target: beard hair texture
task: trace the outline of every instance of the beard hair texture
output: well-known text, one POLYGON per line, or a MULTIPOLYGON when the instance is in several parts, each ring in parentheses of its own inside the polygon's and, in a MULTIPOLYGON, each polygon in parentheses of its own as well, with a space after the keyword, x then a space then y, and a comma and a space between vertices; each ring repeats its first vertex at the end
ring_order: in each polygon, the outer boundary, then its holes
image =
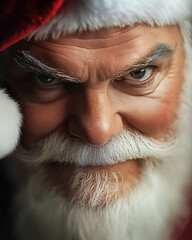
MULTIPOLYGON (((86 179, 87 177, 92 180, 94 175, 90 176, 84 176, 84 172, 77 177, 76 181, 83 176, 82 185, 74 197, 74 201, 69 201, 57 193, 57 189, 51 189, 47 188, 46 178, 40 174, 32 174, 27 184, 20 189, 20 193, 17 196, 14 203, 14 209, 16 210, 15 233, 21 240, 31 239, 44 240, 50 240, 54 239, 61 240, 118 240, 140 240, 144 239, 153 240, 169 239, 173 229, 175 219, 182 218, 186 218, 188 210, 184 197, 184 187, 189 179, 189 171, 185 168, 180 168, 182 164, 178 164, 178 159, 177 158, 167 159, 173 162, 167 166, 163 165, 154 166, 153 161, 147 161, 141 178, 138 185, 126 195, 106 204, 102 206, 94 208, 95 204, 98 206, 98 199, 101 199, 102 192, 110 183, 108 176, 101 173, 99 177, 103 184, 99 183, 95 178, 95 196, 89 198, 91 202, 87 202, 86 192, 90 191, 89 187, 92 183, 87 188, 86 179), (184 174, 181 179, 178 174, 184 174), (106 182, 109 182, 105 187, 106 182)), ((113 190, 113 195, 117 192, 116 186, 113 190)), ((76 184, 74 181, 74 186, 78 186, 79 182, 76 184)), ((110 176, 114 184, 114 178, 110 176)))
POLYGON ((96 208, 105 206, 111 202, 112 201, 116 201, 119 197, 119 182, 123 181, 123 177, 120 172, 116 171, 112 171, 108 172, 104 170, 98 171, 90 170, 92 171, 81 168, 77 168, 73 173, 72 175, 73 175, 70 182, 71 183, 70 188, 70 190, 72 194, 72 199, 70 199, 71 202, 80 206, 92 208, 96 208))

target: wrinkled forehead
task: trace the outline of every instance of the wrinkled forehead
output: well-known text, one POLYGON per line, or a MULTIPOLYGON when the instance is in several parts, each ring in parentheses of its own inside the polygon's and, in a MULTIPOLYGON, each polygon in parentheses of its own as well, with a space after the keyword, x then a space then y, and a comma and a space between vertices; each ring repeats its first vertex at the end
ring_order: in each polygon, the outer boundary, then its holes
POLYGON ((85 31, 81 33, 74 33, 58 39, 50 39, 39 41, 34 40, 26 41, 22 41, 6 51, 8 54, 4 57, 4 61, 12 59, 17 55, 19 50, 26 50, 33 56, 35 56, 36 60, 33 57, 33 63, 29 60, 30 56, 28 55, 22 56, 27 64, 37 65, 41 61, 54 68, 73 76, 74 74, 74 69, 79 70, 75 72, 75 77, 86 79, 90 74, 85 70, 85 66, 90 69, 92 73, 99 69, 105 72, 106 76, 110 78, 130 68, 134 65, 152 62, 159 60, 164 57, 169 56, 170 52, 175 51, 177 45, 182 46, 182 37, 178 25, 160 27, 156 26, 152 27, 145 24, 137 24, 133 26, 105 28, 95 31, 85 31))
POLYGON ((181 42, 181 38, 182 38, 179 26, 177 25, 163 27, 155 26, 152 27, 145 24, 137 24, 133 26, 106 28, 94 31, 87 31, 70 34, 66 36, 55 39, 50 38, 46 40, 37 41, 33 39, 29 40, 23 40, 17 44, 9 48, 0 55, 5 55, 4 60, 15 57, 13 56, 17 54, 17 50, 27 50, 33 53, 37 57, 41 59, 46 59, 47 62, 51 61, 51 64, 54 68, 54 58, 60 59, 62 55, 65 59, 65 63, 69 57, 75 61, 81 60, 81 57, 91 61, 92 56, 96 56, 96 61, 107 56, 112 57, 117 57, 125 55, 129 55, 137 60, 136 58, 141 58, 148 54, 155 49, 158 44, 167 44, 171 49, 175 49, 176 45, 181 42))
POLYGON ((52 50, 59 54, 64 50, 70 52, 73 47, 73 52, 77 53, 81 50, 85 55, 89 52, 94 52, 100 49, 100 53, 112 52, 122 50, 125 48, 132 51, 138 50, 139 52, 141 49, 141 54, 145 54, 153 48, 159 43, 167 43, 170 47, 174 48, 176 43, 175 37, 181 37, 180 29, 178 25, 168 26, 164 27, 154 26, 152 27, 145 24, 137 24, 133 26, 105 28, 99 30, 93 31, 87 31, 74 33, 57 39, 49 38, 45 40, 40 41, 32 39, 30 41, 26 40, 26 39, 11 47, 6 52, 14 51, 16 49, 28 49, 34 51, 35 53, 48 51, 51 53, 52 50))

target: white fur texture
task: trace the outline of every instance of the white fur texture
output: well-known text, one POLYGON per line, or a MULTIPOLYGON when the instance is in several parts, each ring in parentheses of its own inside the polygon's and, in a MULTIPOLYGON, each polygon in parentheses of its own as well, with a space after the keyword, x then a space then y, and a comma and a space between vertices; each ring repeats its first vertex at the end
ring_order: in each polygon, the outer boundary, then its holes
POLYGON ((6 94, 4 90, 1 89, 0 92, 0 159, 7 155, 8 154, 12 151, 13 151, 17 144, 19 137, 21 122, 21 117, 19 111, 18 105, 6 94))
POLYGON ((147 23, 151 25, 158 25, 160 26, 180 23, 188 19, 192 16, 192 1, 190 0, 116 0, 70 0, 65 3, 56 16, 47 23, 30 34, 28 38, 33 38, 36 40, 43 40, 50 37, 56 39, 67 34, 84 31, 85 30, 95 30, 107 27, 107 28, 116 26, 121 27, 128 25, 132 25, 136 23, 147 23))

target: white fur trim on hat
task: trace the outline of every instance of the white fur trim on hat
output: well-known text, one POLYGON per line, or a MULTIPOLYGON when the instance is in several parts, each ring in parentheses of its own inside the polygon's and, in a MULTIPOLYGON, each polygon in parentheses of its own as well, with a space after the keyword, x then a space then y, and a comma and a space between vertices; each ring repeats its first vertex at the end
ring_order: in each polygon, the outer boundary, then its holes
POLYGON ((142 23, 144 22, 151 25, 155 24, 160 26, 176 24, 189 19, 192 14, 192 0, 70 0, 65 3, 56 16, 47 23, 39 28, 29 35, 29 39, 33 38, 36 40, 44 40, 50 37, 55 39, 70 33, 79 32, 86 30, 95 30, 106 27, 106 28, 117 26, 122 27, 128 25, 132 25, 136 23, 142 23))
POLYGON ((18 141, 19 137, 21 122, 21 117, 19 111, 18 105, 6 94, 4 90, 1 89, 0 92, 0 159, 2 158, 13 151, 18 141))

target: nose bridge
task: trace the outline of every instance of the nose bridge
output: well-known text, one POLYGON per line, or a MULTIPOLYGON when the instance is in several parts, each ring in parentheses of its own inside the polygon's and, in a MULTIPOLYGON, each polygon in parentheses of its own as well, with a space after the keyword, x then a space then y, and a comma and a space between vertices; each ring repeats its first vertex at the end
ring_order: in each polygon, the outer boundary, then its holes
POLYGON ((98 133, 101 137, 104 133, 106 135, 109 130, 110 127, 113 113, 112 112, 112 108, 107 92, 107 91, 108 90, 101 88, 90 87, 85 90, 83 98, 82 107, 81 105, 79 115, 78 117, 81 124, 89 134, 94 134, 98 133))
POLYGON ((78 102, 75 108, 75 112, 74 117, 71 121, 69 130, 71 134, 76 136, 93 145, 101 145, 107 142, 110 138, 121 130, 120 124, 117 124, 116 114, 114 110, 113 111, 113 106, 108 94, 107 86, 100 86, 102 85, 96 87, 92 86, 86 87, 81 95, 80 94, 77 100, 78 102))
POLYGON ((109 97, 107 91, 108 90, 101 87, 99 88, 93 88, 95 87, 91 88, 86 89, 86 90, 84 98, 85 110, 84 115, 85 113, 85 117, 87 117, 91 120, 95 121, 96 119, 102 122, 105 118, 109 117, 109 115, 112 110, 112 106, 111 106, 109 97))

